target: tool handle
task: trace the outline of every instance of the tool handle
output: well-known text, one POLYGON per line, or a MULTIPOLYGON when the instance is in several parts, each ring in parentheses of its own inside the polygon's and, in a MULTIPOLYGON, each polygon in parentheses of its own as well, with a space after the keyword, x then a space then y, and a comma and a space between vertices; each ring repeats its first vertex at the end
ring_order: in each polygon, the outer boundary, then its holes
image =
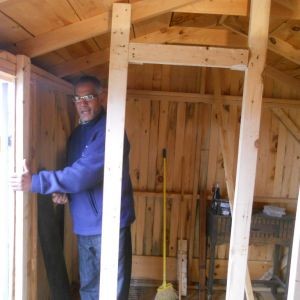
POLYGON ((163 149, 163 286, 165 287, 167 286, 166 265, 166 246, 167 248, 166 242, 167 244, 166 237, 166 217, 167 219, 166 212, 166 206, 167 202, 166 195, 166 175, 167 171, 166 166, 166 149, 163 149))

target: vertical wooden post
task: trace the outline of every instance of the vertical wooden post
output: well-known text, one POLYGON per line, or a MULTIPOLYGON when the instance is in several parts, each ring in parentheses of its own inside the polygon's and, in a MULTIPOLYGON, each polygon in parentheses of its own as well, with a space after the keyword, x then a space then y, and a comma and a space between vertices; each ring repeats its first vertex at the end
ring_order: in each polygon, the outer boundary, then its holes
POLYGON ((271 0, 252 0, 250 10, 249 36, 250 59, 245 75, 242 108, 242 113, 238 157, 236 184, 232 220, 227 282, 226 300, 239 299, 243 299, 244 295, 247 264, 249 238, 250 230, 255 181, 257 158, 257 153, 260 124, 263 86, 262 75, 265 63, 267 47, 270 9, 271 0))
MULTIPOLYGON (((30 92, 30 70, 31 66, 29 57, 18 55, 17 58, 16 85, 15 116, 15 171, 19 173, 23 172, 23 159, 28 158, 29 152, 29 122, 30 118, 29 114, 30 110, 29 104, 30 92)), ((15 192, 15 272, 14 283, 15 299, 28 299, 28 281, 27 283, 28 274, 27 270, 28 266, 28 240, 30 236, 28 231, 29 227, 29 198, 28 193, 19 192, 15 192)))
MULTIPOLYGON (((223 110, 221 94, 221 88, 220 73, 219 69, 213 69, 214 83, 214 94, 216 102, 217 110, 217 118, 219 130, 220 142, 222 155, 223 159, 225 174, 225 178, 228 196, 230 204, 231 212, 233 207, 234 199, 234 187, 233 164, 233 160, 230 156, 230 150, 229 146, 228 135, 226 132, 223 120, 223 110)), ((245 291, 247 300, 254 300, 254 297, 249 270, 247 267, 246 274, 245 291)))
POLYGON ((106 132, 105 155, 104 182, 102 230, 101 267, 100 290, 99 299, 110 299, 112 300, 117 298, 117 283, 119 241, 120 219, 121 188, 122 182, 123 146, 124 137, 126 98, 128 63, 128 50, 131 14, 131 4, 113 4, 111 36, 108 95, 106 132))
POLYGON ((289 300, 300 299, 300 185, 299 187, 299 191, 297 208, 295 224, 294 230, 294 234, 292 250, 291 264, 289 280, 288 295, 287 299, 289 300))

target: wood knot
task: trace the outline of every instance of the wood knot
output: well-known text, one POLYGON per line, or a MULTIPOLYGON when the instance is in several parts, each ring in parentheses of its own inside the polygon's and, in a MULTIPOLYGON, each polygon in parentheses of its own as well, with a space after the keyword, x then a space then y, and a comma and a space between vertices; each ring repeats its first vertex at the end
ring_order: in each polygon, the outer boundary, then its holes
POLYGON ((274 37, 270 37, 269 40, 272 44, 276 44, 276 39, 274 37))

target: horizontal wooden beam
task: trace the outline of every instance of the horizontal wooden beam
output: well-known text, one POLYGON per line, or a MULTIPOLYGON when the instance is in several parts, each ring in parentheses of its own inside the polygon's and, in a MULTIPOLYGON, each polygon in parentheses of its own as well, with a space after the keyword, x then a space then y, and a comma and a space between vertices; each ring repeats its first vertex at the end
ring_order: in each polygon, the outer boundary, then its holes
MULTIPOLYGON (((162 268, 162 257, 154 256, 141 256, 133 255, 132 266, 132 279, 161 280, 162 268)), ((248 263, 252 280, 253 279, 258 279, 270 269, 272 265, 272 261, 249 261, 248 263)), ((227 260, 219 259, 215 259, 215 268, 214 279, 225 279, 227 274, 226 275, 227 267, 227 260)), ((177 257, 167 257, 167 272, 169 281, 177 281, 177 257)), ((193 282, 198 282, 199 278, 199 272, 198 268, 199 264, 198 259, 194 258, 192 262, 192 271, 189 275, 189 280, 193 282)), ((206 274, 208 274, 209 259, 207 259, 206 267, 206 274)))
MULTIPOLYGON (((212 94, 185 93, 181 92, 151 91, 153 90, 127 90, 127 100, 134 99, 147 99, 155 101, 159 101, 164 100, 172 102, 201 103, 211 104, 215 103, 214 95, 212 94)), ((267 98, 263 98, 263 103, 264 107, 272 108, 273 107, 300 107, 300 99, 293 99, 271 98, 267 98)), ((222 102, 226 105, 241 105, 242 96, 221 95, 222 102)))
POLYGON ((129 43, 129 62, 139 64, 143 63, 162 64, 174 65, 195 66, 217 67, 244 70, 246 69, 248 62, 248 50, 242 49, 233 49, 209 47, 192 46, 169 45, 134 43, 129 43))
POLYGON ((249 11, 248 6, 248 0, 220 0, 216 1, 206 0, 202 0, 195 3, 191 4, 175 9, 175 12, 186 13, 192 13, 211 14, 228 15, 247 16, 249 11))
MULTIPOLYGON (((22 41, 16 43, 17 50, 21 53, 33 57, 41 55, 67 46, 108 32, 110 30, 111 16, 111 11, 107 11, 101 14, 57 29, 49 32, 44 33, 32 38, 22 41)), ((195 1, 187 0, 167 0, 163 1, 159 0, 142 0, 132 4, 132 23, 141 21, 173 10, 179 7, 195 1)))
MULTIPOLYGON (((297 203, 297 199, 295 198, 274 197, 263 196, 254 196, 254 202, 257 203, 264 203, 281 204, 296 205, 297 203)), ((149 197, 158 198, 163 197, 163 196, 162 192, 141 191, 134 191, 134 196, 137 197, 149 197)), ((167 197, 171 199, 181 200, 181 193, 168 193, 167 197)), ((183 195, 186 200, 191 200, 193 196, 193 195, 189 193, 187 193, 183 195)), ((200 197, 200 195, 197 196, 200 197)))
MULTIPOLYGON (((210 14, 240 16, 249 16, 249 1, 245 0, 220 0, 216 1, 206 0, 202 0, 193 4, 186 5, 175 10, 175 12, 187 13, 210 14)), ((273 18, 290 19, 300 19, 300 7, 288 7, 283 4, 286 1, 274 2, 276 1, 272 1, 271 10, 271 15, 273 18)))
MULTIPOLYGON (((222 28, 214 29, 190 27, 173 26, 173 27, 164 28, 160 30, 147 34, 131 40, 132 42, 172 44, 181 44, 189 45, 193 44, 198 45, 205 45, 238 48, 247 48, 247 39, 244 37, 229 30, 222 28)), ((105 63, 109 61, 109 49, 105 49, 59 64, 51 67, 46 71, 48 71, 59 77, 63 77, 80 72, 105 63)))
POLYGON ((193 27, 171 26, 173 27, 162 28, 159 30, 139 37, 131 40, 131 42, 140 43, 157 43, 177 44, 202 45, 217 46, 235 48, 247 48, 247 39, 229 30, 222 28, 205 28, 193 27))

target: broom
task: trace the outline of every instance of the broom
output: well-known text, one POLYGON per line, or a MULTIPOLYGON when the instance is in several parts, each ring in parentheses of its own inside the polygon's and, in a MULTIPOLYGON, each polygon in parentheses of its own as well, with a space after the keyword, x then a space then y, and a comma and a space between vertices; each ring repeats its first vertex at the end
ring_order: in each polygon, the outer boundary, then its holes
POLYGON ((157 289, 157 293, 155 297, 155 300, 174 300, 178 299, 177 293, 176 292, 171 283, 167 283, 166 276, 166 149, 163 149, 163 281, 161 286, 157 289))

